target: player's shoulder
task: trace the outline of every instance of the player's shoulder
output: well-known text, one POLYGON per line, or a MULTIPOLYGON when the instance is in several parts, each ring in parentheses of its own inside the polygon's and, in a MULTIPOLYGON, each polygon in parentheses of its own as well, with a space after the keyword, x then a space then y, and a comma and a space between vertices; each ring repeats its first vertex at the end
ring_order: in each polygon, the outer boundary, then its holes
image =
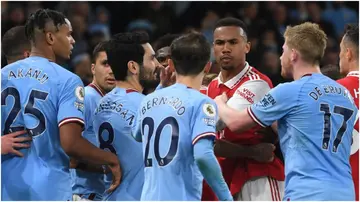
POLYGON ((288 97, 297 98, 298 96, 301 92, 303 88, 304 84, 304 82, 300 82, 299 80, 295 81, 294 81, 282 83, 277 85, 277 86, 270 90, 271 93, 277 92, 276 93, 281 95, 284 97, 288 97))
POLYGON ((218 86, 219 82, 219 75, 213 79, 208 85, 207 89, 213 88, 218 86))
POLYGON ((259 83, 263 82, 267 84, 271 89, 273 86, 272 82, 269 77, 262 73, 254 67, 253 66, 249 66, 247 71, 244 76, 244 84, 245 82, 248 83, 252 82, 255 83, 259 83))
POLYGON ((124 106, 130 108, 134 107, 138 107, 140 104, 140 103, 144 97, 144 95, 135 90, 131 89, 127 89, 116 87, 115 88, 104 96, 101 100, 106 102, 109 101, 117 103, 121 103, 124 106))
POLYGON ((213 99, 197 90, 193 89, 188 89, 189 93, 189 101, 193 104, 191 105, 197 106, 205 104, 208 104, 215 105, 215 103, 213 99))
POLYGON ((98 102, 103 96, 103 95, 91 86, 90 87, 89 85, 84 88, 85 94, 85 101, 88 103, 98 103, 98 102))
POLYGON ((338 83, 349 89, 354 88, 359 88, 359 86, 358 77, 353 77, 347 76, 341 79, 337 80, 338 83))

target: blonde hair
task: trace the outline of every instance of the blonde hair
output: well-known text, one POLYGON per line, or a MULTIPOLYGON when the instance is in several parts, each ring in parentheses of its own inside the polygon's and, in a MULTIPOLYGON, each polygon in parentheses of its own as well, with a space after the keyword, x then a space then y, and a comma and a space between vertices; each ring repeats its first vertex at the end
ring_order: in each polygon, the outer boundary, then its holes
POLYGON ((319 64, 324 55, 325 50, 327 43, 327 36, 324 31, 320 29, 319 25, 315 23, 306 22, 299 25, 293 26, 294 27, 288 26, 286 29, 284 34, 286 45, 290 48, 297 49, 295 50, 299 51, 303 60, 311 64, 319 64))

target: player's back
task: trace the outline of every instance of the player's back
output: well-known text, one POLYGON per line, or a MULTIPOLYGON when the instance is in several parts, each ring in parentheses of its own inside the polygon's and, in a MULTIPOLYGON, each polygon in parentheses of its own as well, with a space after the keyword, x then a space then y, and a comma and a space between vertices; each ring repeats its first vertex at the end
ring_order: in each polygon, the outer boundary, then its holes
POLYGON ((303 77, 299 80, 279 86, 281 88, 286 87, 288 92, 293 98, 289 101, 292 106, 291 110, 282 118, 278 122, 280 140, 281 148, 285 158, 285 163, 286 185, 284 200, 354 200, 354 189, 351 176, 351 170, 349 162, 351 141, 352 137, 352 128, 357 110, 350 95, 346 89, 331 79, 321 74, 311 74, 303 77))
MULTIPOLYGON (((154 92, 145 97, 139 109, 139 114, 141 114, 141 123, 138 123, 141 128, 143 145, 145 169, 145 180, 141 200, 149 201, 150 200, 189 200, 193 201, 201 199, 202 185, 203 177, 198 168, 194 159, 193 148, 193 143, 204 134, 196 134, 200 136, 193 137, 194 116, 200 110, 210 110, 206 113, 216 116, 213 108, 205 109, 198 109, 201 101, 208 100, 211 102, 210 98, 193 89, 189 88, 182 84, 176 84, 154 92)), ((204 122, 209 121, 204 117, 204 122)))
MULTIPOLYGON (((93 126, 98 138, 100 144, 100 148, 106 150, 110 151, 117 155, 119 159, 122 171, 122 180, 119 187, 115 191, 110 194, 104 193, 103 200, 109 200, 113 201, 120 200, 140 200, 141 192, 144 180, 144 168, 141 143, 137 142, 132 135, 132 131, 136 124, 136 116, 139 105, 144 96, 136 91, 116 87, 101 99, 95 111, 93 126)), ((105 179, 106 187, 109 187, 112 180, 112 173, 106 175, 105 179)))
MULTIPOLYGON (((101 200, 103 193, 105 189, 104 182, 104 174, 83 171, 79 169, 71 169, 72 182, 72 186, 73 194, 90 194, 94 193, 96 200, 101 200)), ((95 85, 91 84, 84 88, 85 90, 85 97, 84 101, 85 107, 85 128, 82 135, 85 138, 95 146, 99 147, 98 140, 93 128, 93 120, 92 122, 94 112, 100 100, 103 96, 102 92, 95 85)))
MULTIPOLYGON (((77 76, 45 58, 33 56, 11 64, 2 69, 2 134, 6 134, 12 131, 18 130, 18 127, 25 127, 33 139, 30 150, 31 158, 27 155, 23 158, 12 158, 2 164, 2 172, 7 175, 9 181, 13 183, 16 179, 21 178, 26 179, 29 174, 38 178, 47 178, 41 183, 31 183, 33 191, 26 187, 29 192, 34 192, 39 191, 39 197, 29 193, 29 198, 23 200, 71 200, 71 193, 69 169, 69 158, 61 147, 59 133, 59 125, 75 119, 82 123, 83 115, 81 111, 75 112, 68 108, 75 105, 73 98, 72 103, 67 101, 66 96, 71 94, 75 99, 76 92, 80 93, 83 88, 80 80, 77 76), (16 166, 25 162, 27 158, 38 159, 37 165, 42 166, 39 172, 32 172, 36 170, 28 169, 23 166, 16 166), (70 91, 68 87, 78 85, 77 91, 70 91), (52 190, 45 190, 50 186, 52 190), (41 169, 49 170, 41 172, 41 169)), ((78 94, 79 104, 82 104, 82 96, 78 94)), ((83 106, 79 106, 78 110, 82 110, 83 106)), ((22 193, 26 196, 26 190, 22 193)))

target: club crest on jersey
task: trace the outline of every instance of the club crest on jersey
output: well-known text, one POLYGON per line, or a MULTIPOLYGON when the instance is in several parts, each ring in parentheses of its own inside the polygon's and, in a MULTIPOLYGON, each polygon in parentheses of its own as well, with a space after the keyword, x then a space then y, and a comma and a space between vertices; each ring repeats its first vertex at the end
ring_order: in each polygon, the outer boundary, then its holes
POLYGON ((84 93, 84 88, 82 86, 78 86, 75 90, 75 94, 77 99, 82 102, 84 101, 85 91, 84 93))
POLYGON ((209 104, 204 104, 203 107, 203 111, 207 116, 211 117, 215 117, 216 115, 216 110, 214 106, 215 105, 209 104))

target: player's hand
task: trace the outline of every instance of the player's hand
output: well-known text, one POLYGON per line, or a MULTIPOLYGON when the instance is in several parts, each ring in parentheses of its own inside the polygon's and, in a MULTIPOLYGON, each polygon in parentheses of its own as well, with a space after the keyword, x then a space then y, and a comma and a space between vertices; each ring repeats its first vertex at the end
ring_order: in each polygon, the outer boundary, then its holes
POLYGON ((274 151, 276 147, 273 144, 269 143, 262 143, 255 145, 250 148, 254 151, 252 153, 254 154, 251 158, 259 162, 264 162, 262 163, 271 162, 274 160, 274 151))
POLYGON ((267 127, 265 128, 260 128, 259 130, 255 131, 255 135, 258 135, 262 136, 261 142, 273 143, 274 144, 278 142, 278 138, 277 134, 273 131, 271 127, 267 127))
POLYGON ((213 100, 215 101, 217 105, 226 104, 226 103, 228 100, 228 98, 226 94, 224 92, 223 94, 218 96, 213 100))
POLYGON ((27 133, 26 129, 22 131, 19 131, 12 133, 4 135, 1 138, 1 154, 14 154, 18 156, 23 157, 23 154, 19 151, 17 149, 25 148, 29 148, 30 146, 31 145, 23 142, 27 142, 32 140, 32 138, 30 137, 17 137, 19 136, 27 133))
POLYGON ((167 87, 174 84, 176 81, 176 76, 175 72, 173 72, 171 71, 169 66, 168 66, 164 68, 161 68, 160 75, 160 82, 161 86, 166 87, 167 87))
POLYGON ((116 156, 116 163, 108 165, 108 167, 111 171, 112 175, 112 183, 110 187, 107 191, 109 193, 113 192, 120 184, 121 179, 122 175, 122 173, 119 160, 118 160, 116 156))

